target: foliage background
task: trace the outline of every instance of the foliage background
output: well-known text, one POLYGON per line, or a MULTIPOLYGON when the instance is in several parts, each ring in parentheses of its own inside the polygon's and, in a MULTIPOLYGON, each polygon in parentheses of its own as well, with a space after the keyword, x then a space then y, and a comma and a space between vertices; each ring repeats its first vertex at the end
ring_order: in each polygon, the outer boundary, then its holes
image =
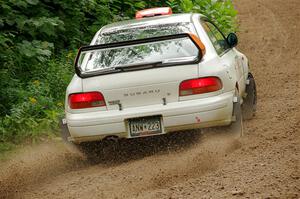
POLYGON ((0 101, 0 151, 9 150, 12 146, 25 140, 34 141, 44 136, 55 135, 58 129, 58 118, 62 117, 63 113, 65 89, 74 73, 72 63, 78 47, 89 43, 92 37, 103 25, 113 22, 132 18, 137 10, 153 7, 170 6, 175 13, 186 12, 195 12, 205 14, 221 28, 226 33, 236 30, 236 12, 230 0, 159 0, 149 1, 127 0, 0 0, 0 101))

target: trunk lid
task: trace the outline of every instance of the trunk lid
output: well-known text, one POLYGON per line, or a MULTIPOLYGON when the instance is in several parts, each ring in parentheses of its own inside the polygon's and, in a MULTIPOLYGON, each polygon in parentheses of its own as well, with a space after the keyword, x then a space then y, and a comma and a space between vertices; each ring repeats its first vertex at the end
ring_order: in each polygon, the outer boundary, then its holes
POLYGON ((137 107, 158 104, 164 105, 164 101, 167 103, 177 102, 179 99, 179 85, 183 80, 197 78, 198 76, 198 64, 191 64, 187 65, 182 65, 163 67, 143 70, 102 75, 83 79, 82 82, 84 92, 95 91, 101 92, 104 96, 108 110, 116 110, 120 108, 120 105, 122 108, 137 107))

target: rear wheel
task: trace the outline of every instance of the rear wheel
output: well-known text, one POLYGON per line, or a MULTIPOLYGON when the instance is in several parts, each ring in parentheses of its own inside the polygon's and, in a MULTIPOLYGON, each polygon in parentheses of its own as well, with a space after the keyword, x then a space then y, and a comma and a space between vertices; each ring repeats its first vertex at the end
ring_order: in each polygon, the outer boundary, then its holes
POLYGON ((246 92, 247 96, 244 98, 242 108, 243 119, 248 120, 253 118, 255 114, 256 110, 257 98, 256 84, 253 76, 250 72, 248 75, 248 84, 246 87, 246 92))
POLYGON ((88 161, 92 163, 97 162, 96 160, 98 159, 97 148, 98 147, 96 143, 92 142, 85 142, 87 143, 74 144, 78 150, 84 154, 88 161))
POLYGON ((243 134, 243 123, 241 106, 240 102, 240 98, 238 90, 236 88, 235 94, 233 98, 233 108, 231 118, 232 116, 232 121, 230 125, 226 126, 214 127, 206 129, 204 129, 201 131, 207 134, 222 134, 231 139, 233 139, 235 140, 240 138, 243 134))

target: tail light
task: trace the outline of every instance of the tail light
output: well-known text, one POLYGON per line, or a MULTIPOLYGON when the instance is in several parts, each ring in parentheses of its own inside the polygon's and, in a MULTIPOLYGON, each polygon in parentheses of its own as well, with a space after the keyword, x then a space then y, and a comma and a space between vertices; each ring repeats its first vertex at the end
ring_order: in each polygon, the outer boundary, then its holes
POLYGON ((199 94, 207 93, 217 91, 221 89, 222 89, 222 83, 220 79, 216 77, 207 77, 203 78, 200 78, 196 79, 186 80, 182 82, 181 83, 179 87, 179 95, 181 96, 185 96, 199 94))
POLYGON ((106 106, 104 98, 101 92, 87 92, 85 93, 80 93, 70 94, 69 97, 69 105, 71 109, 78 109, 89 108, 106 106))

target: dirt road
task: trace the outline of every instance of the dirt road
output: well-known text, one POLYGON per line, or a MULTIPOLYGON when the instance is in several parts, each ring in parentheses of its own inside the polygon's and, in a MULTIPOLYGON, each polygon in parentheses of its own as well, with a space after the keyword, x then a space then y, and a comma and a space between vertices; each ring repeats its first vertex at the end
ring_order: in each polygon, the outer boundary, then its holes
POLYGON ((240 26, 240 43, 239 48, 249 57, 252 70, 257 80, 258 92, 258 111, 255 119, 245 122, 245 136, 238 141, 234 140, 225 133, 209 133, 189 132, 185 135, 181 134, 169 135, 163 138, 157 137, 119 145, 118 151, 107 153, 97 164, 91 165, 82 157, 76 153, 71 153, 61 144, 55 143, 31 149, 26 149, 23 153, 1 167, 0 176, 0 197, 15 198, 190 198, 300 198, 300 34, 300 0, 236 0, 235 4, 239 12, 240 26))

